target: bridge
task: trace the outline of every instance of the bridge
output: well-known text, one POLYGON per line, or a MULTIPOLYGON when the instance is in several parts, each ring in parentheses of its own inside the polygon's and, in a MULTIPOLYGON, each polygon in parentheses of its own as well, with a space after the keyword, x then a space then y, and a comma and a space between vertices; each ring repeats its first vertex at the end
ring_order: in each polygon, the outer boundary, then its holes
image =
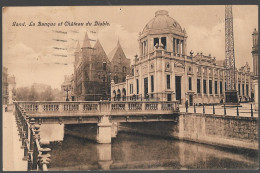
POLYGON ((108 117, 111 122, 132 122, 155 121, 170 121, 178 114, 179 110, 179 105, 177 101, 171 101, 167 102, 159 101, 100 101, 89 102, 91 101, 75 102, 41 102, 37 101, 33 102, 26 102, 15 102, 19 107, 23 108, 26 113, 30 118, 34 118, 36 124, 51 123, 75 124, 84 123, 97 123, 101 122, 103 117, 108 117))
POLYGON ((40 124, 51 124, 55 123, 64 124, 74 124, 97 123, 97 134, 96 139, 98 143, 111 143, 111 139, 113 136, 113 131, 118 131, 113 124, 117 124, 117 122, 145 122, 168 121, 175 121, 179 113, 179 105, 177 101, 166 102, 158 101, 99 101, 91 102, 87 101, 81 102, 44 102, 36 101, 32 102, 24 101, 14 102, 15 108, 15 113, 19 134, 22 141, 22 148, 24 148, 24 160, 28 160, 28 170, 48 170, 48 166, 50 159, 50 149, 46 147, 46 143, 40 140, 40 124), (40 159, 40 162, 36 161, 40 159))

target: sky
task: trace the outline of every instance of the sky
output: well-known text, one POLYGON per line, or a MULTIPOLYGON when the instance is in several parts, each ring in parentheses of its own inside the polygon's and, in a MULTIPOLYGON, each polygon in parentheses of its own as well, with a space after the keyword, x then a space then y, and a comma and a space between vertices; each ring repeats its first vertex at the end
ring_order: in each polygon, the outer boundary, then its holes
MULTIPOLYGON (((154 17, 157 10, 165 10, 169 11, 169 15, 177 21, 186 31, 188 36, 187 43, 187 53, 192 49, 194 53, 201 52, 205 55, 210 54, 218 60, 225 60, 225 6, 221 5, 207 6, 203 5, 193 6, 171 6, 96 6, 86 7, 82 6, 78 7, 74 6, 68 7, 6 7, 2 9, 3 17, 3 65, 8 68, 8 74, 16 76, 17 87, 29 86, 35 82, 42 83, 50 85, 54 88, 59 88, 64 80, 64 75, 68 75, 73 73, 74 53, 78 40, 81 46, 86 32, 91 40, 91 45, 94 45, 96 40, 99 40, 107 54, 114 48, 119 40, 127 58, 132 60, 138 52, 138 38, 139 34, 147 23, 154 17), (85 23, 89 22, 94 23, 95 21, 108 22, 110 26, 85 26, 85 23), (84 23, 84 26, 65 26, 65 21, 70 22, 84 23), (50 24, 46 26, 38 26, 38 22, 50 24), (14 22, 25 26, 13 26, 14 22), (29 26, 31 22, 36 26, 29 26), (62 26, 57 26, 62 22, 62 26)), ((255 27, 258 31, 258 6, 240 5, 238 6, 233 6, 233 24, 236 67, 239 68, 248 62, 252 70, 252 57, 251 53, 252 45, 252 33, 255 27)))

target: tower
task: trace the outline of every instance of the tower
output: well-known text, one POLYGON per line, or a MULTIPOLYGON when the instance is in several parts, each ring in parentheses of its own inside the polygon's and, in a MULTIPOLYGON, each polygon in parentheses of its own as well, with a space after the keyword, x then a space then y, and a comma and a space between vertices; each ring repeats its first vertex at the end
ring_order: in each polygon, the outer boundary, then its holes
POLYGON ((255 28, 254 31, 252 35, 253 43, 252 51, 253 61, 253 69, 254 77, 257 78, 258 78, 258 32, 255 28))
POLYGON ((254 94, 254 109, 257 110, 258 110, 258 74, 259 76, 258 69, 258 31, 255 29, 252 35, 253 43, 252 51, 253 61, 253 72, 254 76, 253 80, 254 94))
POLYGON ((230 5, 226 5, 225 8, 225 58, 226 78, 226 86, 225 99, 226 103, 238 103, 238 97, 236 89, 235 72, 235 65, 234 46, 234 42, 233 25, 233 21, 232 6, 230 5))

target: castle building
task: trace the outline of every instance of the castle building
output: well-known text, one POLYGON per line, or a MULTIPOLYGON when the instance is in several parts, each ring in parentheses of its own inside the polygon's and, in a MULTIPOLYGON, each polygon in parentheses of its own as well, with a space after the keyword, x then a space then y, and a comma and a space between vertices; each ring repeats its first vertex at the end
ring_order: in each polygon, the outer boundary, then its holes
POLYGON ((90 43, 90 39, 88 38, 88 34, 86 33, 81 49, 79 42, 75 51, 74 74, 74 90, 75 100, 88 101, 98 101, 101 99, 108 99, 110 96, 110 87, 111 79, 113 79, 116 83, 125 81, 126 76, 130 74, 130 59, 127 59, 120 44, 118 40, 117 45, 108 56, 104 50, 99 40, 97 40, 93 48, 90 43))
MULTIPOLYGON (((126 93, 126 97, 132 100, 144 99, 166 101, 178 100, 182 105, 187 100, 189 101, 190 105, 202 103, 219 103, 224 100, 225 96, 226 84, 225 80, 226 72, 224 63, 219 64, 215 57, 201 53, 194 55, 192 51, 187 55, 187 33, 176 20, 169 16, 168 11, 160 10, 155 13, 155 17, 146 24, 139 36, 139 56, 136 56, 134 61, 132 74, 126 77, 126 82, 116 83, 115 81, 111 81, 111 89, 112 97, 117 98, 124 90, 126 93)), ((248 100, 251 96, 252 83, 250 73, 250 69, 248 64, 236 71, 237 87, 239 91, 239 96, 243 99, 248 100)))
POLYGON ((258 64, 258 31, 255 29, 253 32, 252 36, 253 42, 252 52, 253 62, 253 87, 255 92, 254 95, 255 105, 255 109, 258 110, 258 81, 259 83, 258 79, 259 75, 258 64))

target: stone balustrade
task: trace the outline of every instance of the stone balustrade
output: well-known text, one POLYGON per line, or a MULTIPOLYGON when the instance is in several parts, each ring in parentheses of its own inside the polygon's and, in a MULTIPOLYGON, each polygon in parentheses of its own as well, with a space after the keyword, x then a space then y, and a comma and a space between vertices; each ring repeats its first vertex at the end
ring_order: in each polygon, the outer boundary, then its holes
MULTIPOLYGON (((16 103, 15 116, 17 125, 20 137, 22 144, 21 148, 24 149, 24 155, 23 160, 28 162, 28 167, 27 167, 29 171, 35 171, 37 170, 48 171, 48 167, 50 163, 50 154, 51 149, 46 147, 46 143, 40 141, 40 136, 39 131, 40 133, 40 127, 39 125, 35 125, 35 121, 34 118, 30 119, 26 112, 24 108, 17 104, 16 103)), ((34 111, 35 111, 35 106, 36 105, 32 106, 34 111)))
POLYGON ((16 102, 16 104, 22 107, 26 112, 29 117, 35 116, 39 117, 54 116, 89 116, 93 115, 97 116, 110 115, 115 115, 122 114, 122 111, 126 115, 130 115, 138 113, 139 114, 170 114, 174 112, 178 112, 178 106, 179 106, 177 101, 99 101, 91 102, 87 101, 79 102, 37 102, 28 102, 25 101, 21 102, 16 102))

